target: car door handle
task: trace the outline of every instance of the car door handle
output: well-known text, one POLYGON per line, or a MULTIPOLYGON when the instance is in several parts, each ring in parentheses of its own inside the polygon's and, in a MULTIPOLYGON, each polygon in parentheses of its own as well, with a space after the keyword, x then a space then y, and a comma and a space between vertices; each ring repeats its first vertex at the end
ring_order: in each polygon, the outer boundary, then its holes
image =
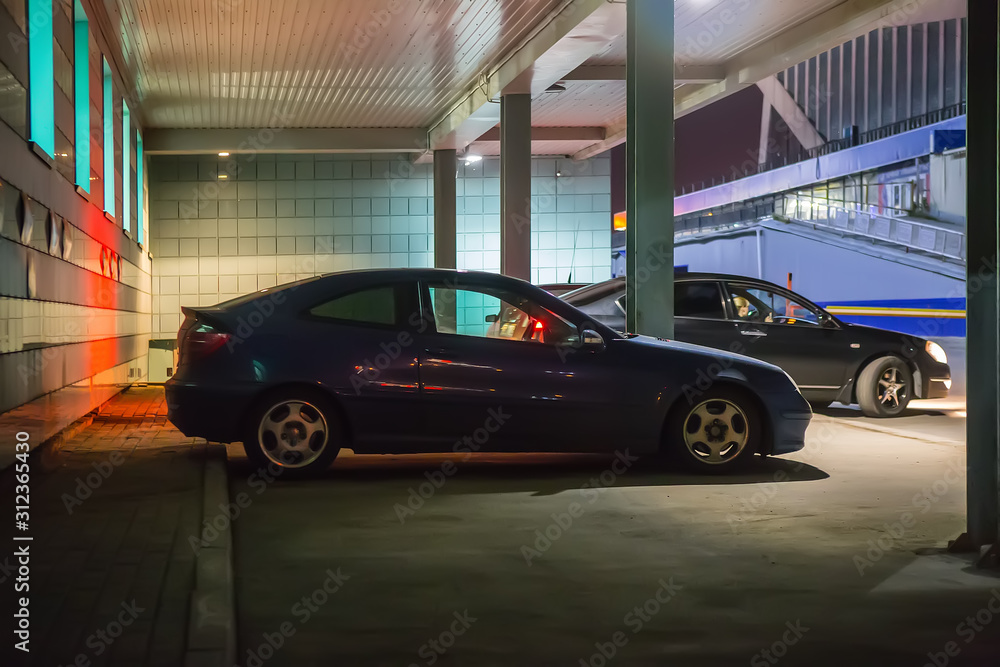
POLYGON ((768 334, 765 332, 757 330, 741 330, 741 335, 747 336, 762 337, 766 337, 768 334))

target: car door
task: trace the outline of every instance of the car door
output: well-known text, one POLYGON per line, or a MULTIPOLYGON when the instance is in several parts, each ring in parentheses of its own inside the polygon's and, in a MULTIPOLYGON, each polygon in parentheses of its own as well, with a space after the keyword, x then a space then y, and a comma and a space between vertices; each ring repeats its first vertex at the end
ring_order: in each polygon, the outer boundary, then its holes
POLYGON ((332 296, 310 307, 304 315, 304 325, 309 332, 310 345, 314 347, 315 378, 334 390, 348 416, 356 443, 361 448, 371 444, 418 439, 422 428, 417 353, 410 314, 418 311, 417 282, 411 281, 367 286, 332 296))
POLYGON ((675 315, 675 338, 681 341, 731 351, 738 341, 737 325, 727 317, 724 292, 720 282, 712 280, 675 281, 674 293, 675 315))
POLYGON ((434 324, 420 336, 420 377, 428 436, 437 439, 441 447, 501 451, 579 451, 612 448, 616 420, 607 418, 617 401, 612 369, 601 363, 600 354, 577 353, 568 347, 581 333, 576 325, 539 304, 533 297, 510 286, 499 286, 477 276, 454 281, 427 282, 420 292, 434 324))
POLYGON ((726 286, 733 318, 739 331, 740 347, 736 351, 775 364, 789 373, 802 390, 819 395, 835 391, 843 384, 849 345, 841 328, 834 323, 824 325, 823 311, 791 292, 768 286, 730 281, 726 286))

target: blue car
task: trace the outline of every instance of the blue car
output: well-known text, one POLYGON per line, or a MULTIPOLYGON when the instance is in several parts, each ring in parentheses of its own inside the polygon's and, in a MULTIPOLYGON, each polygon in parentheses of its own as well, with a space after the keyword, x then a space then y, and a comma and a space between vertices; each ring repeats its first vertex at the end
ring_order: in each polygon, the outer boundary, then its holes
POLYGON ((359 453, 476 452, 624 452, 659 455, 700 472, 724 472, 741 468, 756 455, 784 454, 801 449, 812 412, 789 375, 776 366, 744 356, 690 344, 619 333, 549 293, 523 281, 495 274, 436 269, 393 269, 335 273, 267 289, 211 307, 184 308, 185 319, 178 334, 179 364, 165 387, 170 419, 184 434, 224 442, 242 442, 249 457, 259 464, 277 466, 289 477, 323 472, 345 446, 359 453))

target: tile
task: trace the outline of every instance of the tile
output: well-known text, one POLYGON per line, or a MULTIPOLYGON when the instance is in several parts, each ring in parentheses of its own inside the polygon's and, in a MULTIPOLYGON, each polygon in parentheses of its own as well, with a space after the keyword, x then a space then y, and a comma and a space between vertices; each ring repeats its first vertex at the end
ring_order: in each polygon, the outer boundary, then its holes
POLYGON ((204 238, 198 240, 199 246, 199 251, 198 253, 200 257, 213 256, 217 256, 219 252, 218 239, 214 238, 204 238))
POLYGON ((272 237, 258 237, 257 241, 258 251, 258 255, 272 255, 276 254, 277 249, 275 237, 271 236, 272 237))
POLYGON ((219 241, 219 256, 234 256, 238 254, 238 239, 233 237, 234 238, 221 238, 219 241))

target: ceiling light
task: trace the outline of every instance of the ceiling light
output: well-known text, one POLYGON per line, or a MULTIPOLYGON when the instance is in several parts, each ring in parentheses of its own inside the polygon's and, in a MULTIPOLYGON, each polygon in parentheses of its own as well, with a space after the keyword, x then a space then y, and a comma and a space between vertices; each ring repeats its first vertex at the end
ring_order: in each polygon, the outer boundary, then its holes
POLYGON ((219 152, 218 155, 220 157, 227 157, 231 154, 228 152, 222 151, 224 152, 219 152))
POLYGON ((219 174, 218 178, 221 180, 228 179, 228 175, 226 174, 219 174))
POLYGON ((463 159, 467 165, 481 161, 484 158, 480 155, 472 153, 467 153, 463 158, 463 159))

